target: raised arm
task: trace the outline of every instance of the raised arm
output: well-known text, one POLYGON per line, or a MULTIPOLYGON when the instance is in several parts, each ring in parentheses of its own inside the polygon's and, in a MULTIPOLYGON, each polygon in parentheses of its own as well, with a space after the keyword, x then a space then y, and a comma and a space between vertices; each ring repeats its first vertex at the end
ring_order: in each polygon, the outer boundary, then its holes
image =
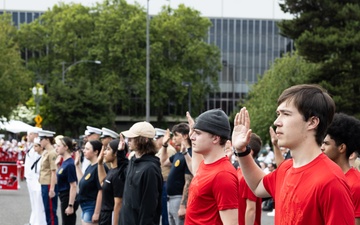
POLYGON ((76 151, 75 154, 75 166, 76 170, 77 180, 80 181, 83 175, 81 168, 80 157, 80 155, 79 151, 76 151))
POLYGON ((278 145, 278 138, 277 140, 276 134, 273 128, 271 127, 270 126, 269 131, 270 135, 275 157, 275 162, 278 167, 285 159, 281 152, 281 151, 278 145))
MULTIPOLYGON (((203 156, 199 154, 194 151, 192 152, 191 163, 191 173, 195 176, 200 164, 203 160, 203 156)), ((191 116, 189 112, 186 113, 186 114, 189 126, 189 137, 191 140, 191 135, 192 135, 194 131, 193 127, 195 123, 195 122, 191 116)), ((188 158, 185 158, 187 162, 191 159, 188 158)))
MULTIPOLYGON (((263 185, 262 180, 265 175, 265 173, 257 166, 252 157, 250 153, 246 155, 241 157, 236 157, 241 167, 241 169, 247 183, 252 191, 259 197, 270 197, 269 193, 266 190, 263 185)), ((234 128, 232 136, 232 143, 237 153, 242 153, 246 151, 246 147, 250 140, 250 136, 252 132, 250 128, 250 117, 248 112, 245 107, 240 110, 240 112, 236 114, 234 121, 234 128)))
POLYGON ((161 151, 160 158, 161 165, 166 166, 170 166, 171 164, 170 160, 169 159, 168 150, 167 152, 168 145, 170 138, 170 131, 171 130, 167 129, 164 135, 163 139, 162 148, 159 150, 161 151))
POLYGON ((106 173, 105 168, 103 163, 104 161, 104 152, 107 147, 108 146, 103 145, 100 153, 97 160, 98 166, 97 164, 98 170, 98 176, 99 182, 102 187, 103 183, 103 182, 106 177, 107 174, 106 173))

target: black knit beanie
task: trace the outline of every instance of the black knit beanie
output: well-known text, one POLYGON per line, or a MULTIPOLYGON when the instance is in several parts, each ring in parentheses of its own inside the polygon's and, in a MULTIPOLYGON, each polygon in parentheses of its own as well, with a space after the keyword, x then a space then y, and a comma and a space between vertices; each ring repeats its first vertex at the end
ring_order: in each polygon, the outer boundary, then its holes
POLYGON ((208 132, 215 135, 229 139, 230 131, 230 125, 228 117, 223 110, 219 109, 213 109, 205 112, 198 116, 195 122, 194 129, 197 129, 208 132))

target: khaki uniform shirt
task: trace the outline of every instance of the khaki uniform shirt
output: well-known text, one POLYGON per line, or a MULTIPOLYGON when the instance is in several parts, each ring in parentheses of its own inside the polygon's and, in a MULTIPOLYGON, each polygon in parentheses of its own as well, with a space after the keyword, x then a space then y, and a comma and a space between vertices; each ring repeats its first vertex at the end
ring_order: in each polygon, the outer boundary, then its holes
MULTIPOLYGON (((166 182, 171 168, 171 164, 170 166, 165 166, 161 165, 161 169, 164 182, 165 180, 166 182)), ((167 151, 168 157, 169 159, 172 155, 176 154, 176 152, 175 148, 171 145, 169 144, 167 148, 167 151)), ((161 148, 157 154, 155 155, 160 158, 163 151, 163 148, 161 148)))
POLYGON ((56 171, 57 167, 55 162, 57 157, 57 153, 56 153, 55 149, 51 149, 53 150, 44 150, 43 154, 42 152, 42 157, 40 161, 41 163, 40 170, 39 183, 43 185, 49 185, 51 182, 51 171, 56 171))

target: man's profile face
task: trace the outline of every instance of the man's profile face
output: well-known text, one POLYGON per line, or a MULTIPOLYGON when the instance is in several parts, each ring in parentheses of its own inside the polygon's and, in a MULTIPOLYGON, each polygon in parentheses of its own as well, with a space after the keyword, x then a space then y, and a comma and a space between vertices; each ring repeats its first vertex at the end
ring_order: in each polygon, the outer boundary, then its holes
POLYGON ((338 146, 336 144, 335 140, 330 137, 330 135, 326 135, 323 142, 321 146, 321 149, 331 160, 336 161, 336 160, 339 156, 338 146))
POLYGON ((177 146, 181 146, 182 142, 183 142, 184 138, 182 134, 177 132, 174 132, 173 140, 175 145, 177 146))
POLYGON ((90 141, 99 140, 100 136, 99 134, 93 133, 87 136, 87 140, 90 141))
POLYGON ((163 136, 159 136, 161 137, 156 138, 154 142, 155 142, 156 149, 160 149, 162 147, 163 141, 163 136))
MULTIPOLYGON (((277 115, 277 119, 273 122, 276 127, 276 135, 278 139, 278 146, 291 149, 295 149, 304 142, 304 139, 308 138, 309 133, 308 124, 310 122, 304 121, 303 117, 293 103, 293 101, 285 101, 279 105, 276 111, 277 115)), ((313 137, 315 141, 315 136, 313 136, 313 137)))

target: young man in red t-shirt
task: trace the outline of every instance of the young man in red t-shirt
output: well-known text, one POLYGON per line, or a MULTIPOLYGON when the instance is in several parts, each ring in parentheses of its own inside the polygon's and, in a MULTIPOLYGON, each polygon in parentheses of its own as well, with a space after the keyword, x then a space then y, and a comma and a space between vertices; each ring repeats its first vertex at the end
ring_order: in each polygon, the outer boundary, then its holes
POLYGON ((327 134, 322 144, 321 149, 328 157, 338 165, 339 165, 346 177, 349 186, 351 191, 352 196, 355 209, 355 224, 360 225, 360 172, 354 168, 350 166, 349 159, 350 155, 355 152, 359 150, 360 142, 360 121, 355 118, 342 113, 338 113, 334 115, 334 119, 327 131, 327 134))
POLYGON ((350 191, 343 173, 340 168, 323 153, 320 148, 328 127, 332 120, 335 112, 335 104, 332 98, 318 85, 308 85, 304 84, 291 87, 285 90, 278 98, 277 117, 274 123, 279 147, 289 148, 293 158, 282 162, 275 171, 267 175, 256 165, 249 154, 250 150, 247 146, 251 133, 249 112, 243 107, 234 119, 234 129, 232 137, 232 142, 247 184, 258 197, 273 197, 276 203, 275 224, 292 224, 303 225, 314 224, 318 225, 343 224, 354 224, 354 211, 350 191))
POLYGON ((193 152, 192 159, 192 172, 194 177, 190 184, 188 202, 185 220, 185 225, 209 225, 207 224, 219 225, 223 224, 230 225, 238 225, 238 181, 236 171, 226 156, 224 150, 225 143, 229 139, 230 131, 230 126, 228 117, 221 109, 213 109, 203 113, 197 118, 195 124, 189 113, 187 113, 188 121, 191 129, 189 134, 192 142, 192 148, 193 152))

